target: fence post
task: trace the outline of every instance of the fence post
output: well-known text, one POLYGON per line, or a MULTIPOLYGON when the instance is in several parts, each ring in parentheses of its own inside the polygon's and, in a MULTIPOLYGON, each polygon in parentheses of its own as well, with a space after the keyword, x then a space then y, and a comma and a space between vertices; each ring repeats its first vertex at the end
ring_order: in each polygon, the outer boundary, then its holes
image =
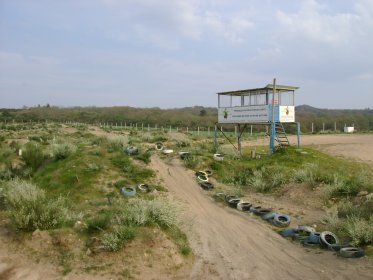
POLYGON ((142 132, 144 129, 144 124, 142 122, 142 132))
POLYGON ((148 133, 150 130, 150 125, 148 123, 148 133))
POLYGON ((325 123, 323 121, 323 130, 322 130, 324 133, 325 129, 325 123))
POLYGON ((337 126, 335 121, 334 123, 334 130, 336 133, 337 130, 337 126))
POLYGON ((314 123, 312 121, 311 126, 311 131, 313 135, 314 132, 314 123))
POLYGON ((197 135, 201 134, 200 133, 200 130, 198 125, 197 130, 197 135))
POLYGON ((187 134, 189 132, 189 128, 187 126, 187 134))
POLYGON ((253 134, 253 126, 251 124, 251 128, 250 133, 252 137, 253 134))
POLYGON ((172 129, 171 125, 169 128, 169 132, 171 133, 172 129))

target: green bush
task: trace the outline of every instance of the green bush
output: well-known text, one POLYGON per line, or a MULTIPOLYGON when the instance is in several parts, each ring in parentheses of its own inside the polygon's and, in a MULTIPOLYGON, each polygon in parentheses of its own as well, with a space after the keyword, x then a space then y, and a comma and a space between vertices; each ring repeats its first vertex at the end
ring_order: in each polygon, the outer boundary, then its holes
POLYGON ((115 229, 114 232, 104 234, 102 239, 102 243, 105 248, 110 251, 116 251, 120 250, 123 246, 123 244, 131 240, 135 237, 136 233, 136 230, 132 227, 124 226, 122 225, 115 229))
POLYGON ((302 168, 298 169, 295 170, 293 174, 293 181, 299 183, 307 182, 308 183, 315 183, 315 172, 317 167, 315 164, 307 163, 302 165, 302 168))
POLYGON ((249 180, 249 184, 255 191, 262 192, 266 192, 270 190, 270 186, 272 186, 266 182, 264 176, 264 169, 258 169, 253 171, 253 175, 252 176, 249 180))
POLYGON ((352 239, 352 244, 356 246, 367 244, 372 244, 373 242, 373 215, 372 215, 369 220, 353 216, 348 218, 346 222, 345 223, 345 230, 350 238, 352 239))
POLYGON ((128 225, 150 225, 154 224, 159 226, 163 228, 168 228, 173 227, 177 225, 177 216, 179 212, 178 208, 173 204, 164 199, 145 200, 137 199, 133 199, 119 207, 123 209, 121 216, 122 222, 128 225))
POLYGON ((6 209, 14 222, 17 228, 28 231, 31 231, 37 229, 43 229, 41 230, 56 228, 66 223, 72 219, 66 205, 66 201, 61 196, 57 199, 49 199, 46 195, 44 191, 32 183, 18 179, 14 179, 6 184, 4 193, 6 209))
POLYGON ((60 143, 54 143, 52 146, 53 156, 58 160, 65 159, 76 152, 77 150, 76 146, 69 142, 64 142, 60 143))
POLYGON ((108 151, 112 152, 114 151, 118 151, 123 152, 128 143, 128 141, 126 139, 122 138, 116 138, 114 139, 110 139, 108 145, 108 151))
POLYGON ((108 228, 111 222, 111 218, 110 215, 106 214, 99 214, 99 215, 94 217, 87 220, 87 231, 90 233, 97 232, 95 231, 103 230, 108 228))
POLYGON ((135 156, 135 159, 140 160, 147 164, 150 163, 151 152, 149 151, 145 151, 147 152, 141 153, 140 154, 135 156))
POLYGON ((183 161, 184 161, 184 163, 186 167, 191 169, 195 168, 198 164, 198 162, 197 157, 196 157, 192 155, 188 155, 190 156, 186 156, 183 161))
POLYGON ((347 196, 356 195, 359 191, 361 186, 357 184, 352 180, 351 179, 347 180, 343 176, 336 173, 335 173, 333 177, 333 181, 331 184, 327 184, 326 186, 326 190, 325 190, 327 198, 329 198, 335 196, 347 196))
POLYGON ((42 150, 39 145, 32 142, 30 142, 25 145, 25 148, 22 154, 22 157, 26 165, 26 166, 30 167, 34 171, 35 171, 41 166, 44 161, 45 157, 42 150))

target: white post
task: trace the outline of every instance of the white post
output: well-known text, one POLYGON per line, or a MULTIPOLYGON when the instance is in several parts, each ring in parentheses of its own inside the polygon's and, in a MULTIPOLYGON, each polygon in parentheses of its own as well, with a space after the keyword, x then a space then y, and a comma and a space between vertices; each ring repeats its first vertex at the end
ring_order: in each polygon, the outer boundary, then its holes
POLYGON ((210 136, 210 127, 208 127, 208 136, 210 136))
POLYGON ((323 133, 325 129, 325 123, 323 121, 323 131, 322 129, 323 133))
POLYGON ((198 125, 197 132, 198 136, 200 134, 200 130, 198 125))
POLYGON ((189 131, 188 126, 187 128, 187 134, 189 131))
POLYGON ((253 134, 253 126, 251 124, 251 130, 250 133, 252 137, 253 134))
POLYGON ((142 132, 144 129, 144 124, 142 122, 142 132))
POLYGON ((314 133, 314 123, 312 121, 311 126, 311 132, 314 133))
POLYGON ((148 131, 150 131, 150 125, 148 123, 148 131))
POLYGON ((170 134, 172 130, 172 129, 170 125, 169 130, 170 134))

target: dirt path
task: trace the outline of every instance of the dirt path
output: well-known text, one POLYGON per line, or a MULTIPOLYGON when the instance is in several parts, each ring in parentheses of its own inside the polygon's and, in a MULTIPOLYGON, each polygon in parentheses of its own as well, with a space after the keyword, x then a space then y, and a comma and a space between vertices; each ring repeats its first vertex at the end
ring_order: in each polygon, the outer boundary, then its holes
POLYGON ((318 253, 314 251, 307 252, 305 248, 286 240, 272 230, 260 220, 247 214, 241 213, 235 210, 220 206, 216 203, 201 190, 195 181, 193 172, 184 168, 178 160, 173 160, 168 163, 163 162, 159 157, 152 156, 151 167, 158 172, 158 176, 162 179, 173 197, 181 202, 185 207, 184 217, 187 222, 186 228, 193 250, 198 257, 189 276, 184 277, 190 279, 261 279, 266 280, 277 279, 372 279, 373 271, 373 264, 366 259, 341 259, 329 252, 325 251, 318 253))
MULTIPOLYGON (((320 150, 331 154, 369 163, 373 163, 373 134, 336 134, 330 135, 327 134, 323 135, 301 135, 301 146, 312 146, 320 150)), ((269 137, 262 138, 254 141, 247 141, 243 142, 243 146, 265 145, 269 144, 269 137)), ((289 136, 289 140, 291 145, 297 145, 297 136, 289 136)))

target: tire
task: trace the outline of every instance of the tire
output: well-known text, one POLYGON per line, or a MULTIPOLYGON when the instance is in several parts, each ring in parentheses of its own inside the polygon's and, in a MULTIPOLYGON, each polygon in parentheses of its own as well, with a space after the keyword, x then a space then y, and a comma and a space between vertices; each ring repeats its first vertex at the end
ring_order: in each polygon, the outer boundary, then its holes
POLYGON ((180 158, 184 160, 185 159, 190 157, 192 155, 188 152, 179 152, 179 154, 180 158))
POLYGON ((261 208, 259 209, 253 213, 259 216, 263 216, 271 212, 272 212, 272 210, 267 208, 261 208))
POLYGON ((320 245, 320 243, 315 243, 311 241, 307 238, 308 239, 306 239, 302 241, 301 242, 303 246, 308 247, 319 247, 320 245))
POLYGON ((292 240, 302 242, 308 239, 308 236, 307 235, 303 235, 298 233, 296 233, 292 236, 292 240))
POLYGON ((337 236, 333 233, 328 231, 323 231, 325 232, 321 232, 320 237, 320 245, 323 247, 328 247, 335 244, 339 244, 339 241, 337 236))
POLYGON ((150 190, 150 189, 149 185, 145 184, 140 184, 139 183, 138 188, 140 191, 146 193, 144 192, 149 192, 150 190))
POLYGON ((214 185, 212 183, 208 182, 203 182, 199 184, 201 185, 200 186, 205 190, 209 190, 214 188, 214 185))
POLYGON ((122 187, 121 190, 121 194, 125 195, 123 196, 131 197, 136 195, 136 188, 134 187, 122 187))
POLYGON ((163 149, 162 152, 164 154, 169 154, 173 153, 173 150, 171 149, 163 149))
POLYGON ((213 171, 209 169, 208 169, 204 171, 208 177, 212 176, 213 175, 213 171))
POLYGON ((364 250, 360 248, 352 247, 344 247, 346 248, 341 248, 338 254, 339 256, 347 258, 359 258, 364 256, 365 254, 364 250))
POLYGON ((130 155, 137 155, 138 153, 138 148, 133 146, 131 146, 127 148, 127 154, 130 155))
POLYGON ((239 198, 233 198, 228 201, 228 205, 233 208, 237 208, 237 204, 241 201, 239 198))
POLYGON ((286 227, 290 225, 291 219, 288 215, 282 214, 276 214, 273 219, 273 224, 278 227, 286 227))
POLYGON ((284 237, 291 237, 295 235, 295 233, 294 229, 286 229, 282 230, 278 233, 284 237))
POLYGON ((217 153, 213 155, 214 160, 219 161, 223 161, 224 160, 224 156, 221 154, 217 153))
POLYGON ((158 151, 159 151, 163 150, 164 146, 163 143, 159 142, 158 141, 155 145, 155 149, 158 151))
POLYGON ((318 232, 311 232, 310 235, 309 235, 307 240, 312 243, 319 244, 320 244, 320 233, 318 232))
POLYGON ((225 195, 226 197, 225 193, 221 192, 217 193, 214 195, 219 198, 225 199, 225 195))
POLYGON ((278 214, 274 212, 271 212, 262 216, 260 217, 264 220, 271 220, 278 214))
POLYGON ((201 175, 208 177, 208 174, 204 171, 197 171, 195 172, 195 176, 197 176, 197 177, 201 175))
POLYGON ((237 205, 237 209, 241 211, 249 211, 252 205, 251 203, 247 202, 239 202, 237 205))
POLYGON ((208 182, 208 177, 204 175, 198 175, 197 178, 197 180, 199 183, 208 182))
POLYGON ((296 233, 302 233, 300 232, 308 233, 308 236, 311 232, 315 232, 315 229, 313 227, 304 225, 299 225, 294 229, 296 233))
POLYGON ((238 199, 239 197, 235 195, 227 195, 225 196, 225 200, 228 204, 229 200, 234 199, 238 199))
POLYGON ((259 210, 263 208, 260 206, 254 206, 256 207, 251 207, 249 211, 249 212, 254 213, 255 213, 259 210))

